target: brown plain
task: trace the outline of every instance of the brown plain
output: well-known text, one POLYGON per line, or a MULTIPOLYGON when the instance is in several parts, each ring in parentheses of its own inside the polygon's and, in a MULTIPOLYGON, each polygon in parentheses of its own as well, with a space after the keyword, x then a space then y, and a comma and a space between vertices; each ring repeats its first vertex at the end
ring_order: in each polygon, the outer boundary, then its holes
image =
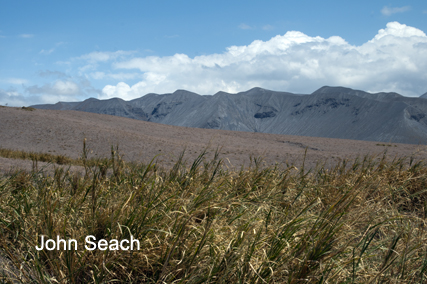
MULTIPOLYGON (((208 148, 208 159, 213 156, 215 149, 220 148, 220 156, 228 167, 237 168, 250 165, 250 157, 261 158, 266 165, 293 163, 300 168, 306 150, 305 166, 309 168, 324 163, 327 167, 332 166, 342 159, 353 159, 358 156, 373 155, 381 156, 386 149, 388 158, 413 156, 418 159, 427 159, 427 145, 418 145, 310 137, 205 129, 171 126, 113 116, 74 111, 35 110, 7 107, 0 107, 0 148, 64 155, 77 159, 82 153, 83 139, 87 139, 87 146, 90 150, 89 157, 110 157, 111 146, 117 146, 124 159, 130 161, 141 161, 146 163, 155 157, 158 164, 167 168, 175 163, 180 153, 185 149, 185 159, 190 163, 206 148, 208 148)), ((0 171, 8 171, 12 168, 31 169, 31 161, 26 161, 0 158, 0 171)))

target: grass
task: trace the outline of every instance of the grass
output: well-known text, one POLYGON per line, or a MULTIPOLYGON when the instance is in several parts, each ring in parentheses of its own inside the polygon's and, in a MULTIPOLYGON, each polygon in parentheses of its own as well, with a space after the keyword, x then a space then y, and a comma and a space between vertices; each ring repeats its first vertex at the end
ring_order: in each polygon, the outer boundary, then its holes
POLYGON ((53 176, 46 176, 43 171, 21 172, 0 179, 0 281, 7 283, 107 283, 117 282, 124 283, 423 283, 427 276, 427 166, 422 162, 414 162, 412 158, 388 160, 371 157, 342 161, 330 170, 320 166, 309 170, 291 165, 264 167, 260 158, 253 158, 249 169, 231 170, 224 167, 218 153, 209 161, 205 159, 206 151, 190 164, 184 162, 184 152, 171 170, 163 170, 154 160, 149 164, 129 164, 122 161, 116 149, 112 149, 111 157, 88 165, 88 151, 84 148, 81 160, 86 172, 81 175, 58 168, 53 176), (131 235, 141 242, 141 250, 135 251, 85 250, 83 245, 86 235, 93 235, 98 239, 129 239, 131 235), (79 250, 35 250, 42 235, 54 239, 59 236, 78 240, 79 250))
POLYGON ((0 148, 0 157, 17 159, 30 160, 37 162, 44 162, 55 163, 61 165, 71 164, 76 165, 83 165, 81 161, 69 158, 63 155, 56 155, 45 153, 28 152, 20 150, 14 150, 10 149, 0 148))
POLYGON ((397 147, 397 145, 387 144, 381 143, 377 143, 376 146, 380 146, 393 147, 397 147))
POLYGON ((35 108, 31 107, 26 107, 24 106, 20 109, 27 111, 32 111, 37 110, 35 108))
MULTIPOLYGON (((90 166, 92 167, 100 164, 102 159, 91 158, 91 159, 81 157, 77 159, 73 159, 64 155, 56 155, 48 153, 26 152, 28 151, 0 148, 0 157, 16 159, 29 160, 33 161, 36 165, 39 162, 43 162, 52 163, 60 165, 90 166)), ((105 163, 108 162, 107 159, 103 159, 105 163)))

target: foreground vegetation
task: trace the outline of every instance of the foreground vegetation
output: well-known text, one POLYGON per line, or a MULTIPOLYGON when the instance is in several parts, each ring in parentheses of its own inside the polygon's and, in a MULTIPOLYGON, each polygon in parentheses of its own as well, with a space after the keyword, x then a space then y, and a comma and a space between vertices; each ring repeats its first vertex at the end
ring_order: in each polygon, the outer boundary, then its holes
POLYGON ((162 170, 154 161, 148 165, 124 163, 115 150, 110 158, 87 164, 87 153, 85 149, 81 160, 86 170, 81 174, 68 172, 66 167, 58 168, 53 176, 46 176, 41 168, 30 173, 20 172, 0 178, 0 281, 8 283, 108 283, 112 282, 147 283, 421 283, 427 279, 427 239, 426 228, 427 206, 427 165, 408 158, 389 161, 385 158, 368 157, 341 162, 331 169, 326 169, 321 165, 309 171, 291 165, 270 167, 263 167, 260 159, 253 159, 249 169, 229 170, 222 166, 218 155, 206 162, 204 151, 194 162, 186 165, 183 154, 171 170, 162 170), (85 250, 83 244, 76 250, 35 250, 42 235, 48 238, 76 239, 81 245, 88 234, 105 240, 137 238, 141 244, 140 251, 85 250))

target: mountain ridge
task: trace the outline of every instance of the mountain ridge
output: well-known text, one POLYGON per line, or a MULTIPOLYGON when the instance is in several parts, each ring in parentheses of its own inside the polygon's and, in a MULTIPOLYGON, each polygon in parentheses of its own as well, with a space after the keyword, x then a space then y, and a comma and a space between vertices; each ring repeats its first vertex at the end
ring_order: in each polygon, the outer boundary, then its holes
POLYGON ((296 94, 269 90, 257 87, 244 92, 233 94, 220 91, 211 96, 203 96, 184 90, 178 90, 173 93, 161 94, 150 94, 128 101, 117 98, 101 100, 91 98, 83 101, 70 103, 62 102, 52 105, 34 105, 33 108, 64 110, 73 110, 107 114, 178 126, 269 133, 331 138, 338 138, 373 141, 417 144, 426 144, 427 138, 427 100, 420 98, 409 98, 393 92, 387 93, 369 93, 364 91, 341 87, 324 86, 310 94, 296 94))

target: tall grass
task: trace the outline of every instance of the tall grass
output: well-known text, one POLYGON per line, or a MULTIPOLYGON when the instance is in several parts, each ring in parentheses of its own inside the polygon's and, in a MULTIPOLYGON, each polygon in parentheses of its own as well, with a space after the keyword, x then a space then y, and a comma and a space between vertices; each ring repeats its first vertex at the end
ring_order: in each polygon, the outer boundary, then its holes
POLYGON ((425 164, 408 159, 380 160, 369 157, 341 162, 331 169, 320 166, 309 171, 292 165, 264 167, 260 159, 253 159, 249 169, 230 170, 223 166, 217 150, 213 160, 207 161, 205 151, 191 164, 184 163, 184 151, 172 170, 163 170, 154 160, 149 164, 130 164, 122 161, 116 149, 112 148, 112 156, 89 166, 86 162, 87 155, 81 155, 86 171, 82 175, 58 169, 53 176, 47 176, 42 171, 22 172, 0 179, 0 280, 9 283, 103 283, 118 282, 141 283, 422 283, 427 278, 427 236, 426 231, 427 203, 427 168, 425 164), (140 241, 142 249, 133 251, 85 250, 83 245, 86 235, 93 235, 98 239, 129 239, 131 235, 140 241), (57 236, 79 240, 79 250, 35 250, 42 235, 55 240, 57 236))

